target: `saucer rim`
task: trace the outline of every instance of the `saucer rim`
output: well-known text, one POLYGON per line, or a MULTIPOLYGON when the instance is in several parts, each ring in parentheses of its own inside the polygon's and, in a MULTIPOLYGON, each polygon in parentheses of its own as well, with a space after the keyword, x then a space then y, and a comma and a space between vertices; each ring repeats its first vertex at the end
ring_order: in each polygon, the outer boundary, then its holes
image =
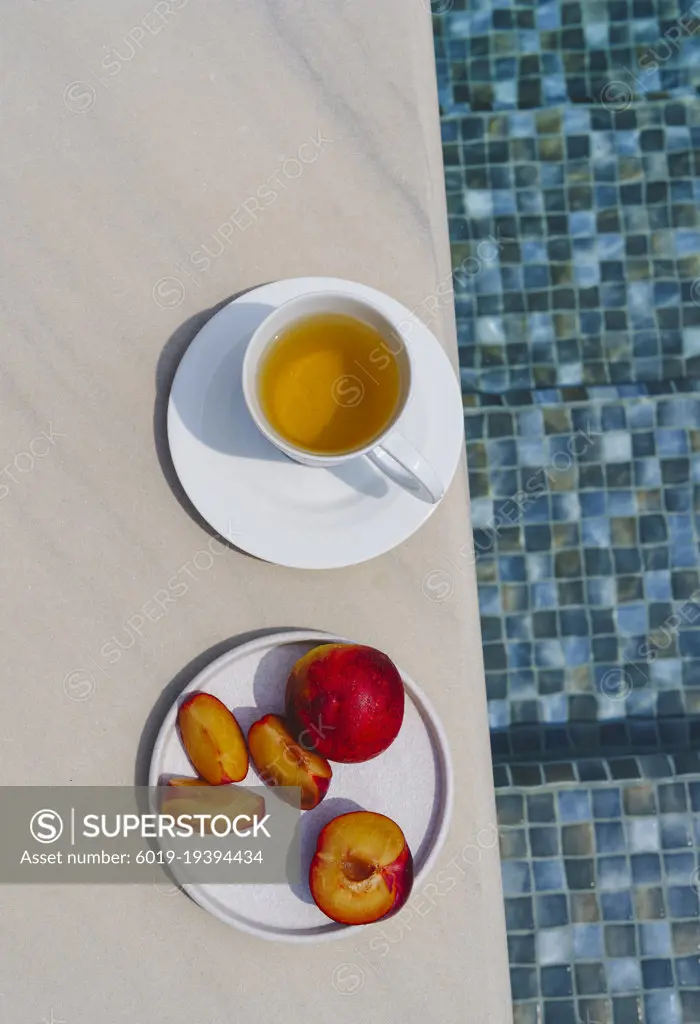
MULTIPOLYGON (((444 375, 440 383, 444 386, 449 376, 454 383, 455 399, 461 405, 461 390, 458 377, 447 353, 429 327, 397 299, 371 286, 345 279, 330 277, 299 277, 278 280, 250 289, 237 296, 215 313, 202 327, 190 342, 181 359, 171 385, 167 411, 167 436, 170 455, 177 477, 189 500, 202 518, 221 536, 236 548, 265 562, 287 568, 317 571, 344 568, 365 563, 387 553, 406 541, 430 518, 441 504, 452 484, 465 448, 463 428, 453 440, 454 451, 445 483, 445 492, 439 503, 427 504, 404 491, 406 500, 411 502, 416 514, 408 526, 403 522, 399 532, 382 530, 382 540, 359 551, 350 544, 339 546, 334 556, 319 558, 317 549, 304 545, 283 555, 278 549, 272 554, 262 534, 232 536, 221 529, 211 511, 211 503, 198 500, 202 488, 189 486, 191 480, 187 465, 192 458, 179 450, 179 439, 185 435, 192 437, 192 433, 183 422, 174 402, 174 392, 196 360, 196 350, 202 335, 209 332, 214 321, 226 319, 237 304, 260 302, 276 308, 291 297, 326 289, 367 296, 383 311, 388 303, 395 311, 384 315, 412 321, 430 340, 434 365, 441 362, 444 375), (282 286, 293 290, 293 294, 283 299, 270 298, 270 294, 282 286)), ((391 492, 402 492, 400 486, 390 481, 391 492)), ((412 404, 410 400, 402 416, 410 415, 412 404)), ((444 408, 446 395, 442 393, 439 408, 444 408)), ((403 495, 396 493, 397 500, 403 500, 403 495)))

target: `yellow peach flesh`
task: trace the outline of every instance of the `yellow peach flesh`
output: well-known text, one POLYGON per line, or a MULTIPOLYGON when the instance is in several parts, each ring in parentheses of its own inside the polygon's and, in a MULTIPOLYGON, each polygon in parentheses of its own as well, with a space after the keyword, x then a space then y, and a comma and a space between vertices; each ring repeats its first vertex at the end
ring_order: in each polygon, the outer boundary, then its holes
POLYGON ((234 716, 219 699, 210 694, 198 693, 186 700, 180 708, 178 715, 178 724, 182 741, 189 758, 199 775, 212 786, 242 781, 248 771, 248 755, 243 734, 234 716))
POLYGON ((275 715, 267 715, 252 725, 248 735, 250 755, 257 770, 264 782, 271 786, 299 787, 301 791, 301 809, 308 810, 318 805, 326 792, 333 772, 327 761, 314 752, 306 749, 292 737, 282 719, 275 715))
POLYGON ((390 818, 371 812, 353 812, 334 819, 321 832, 309 876, 311 891, 315 902, 326 915, 339 922, 352 925, 363 924, 378 920, 401 906, 409 895, 413 879, 412 858, 401 829, 390 818))

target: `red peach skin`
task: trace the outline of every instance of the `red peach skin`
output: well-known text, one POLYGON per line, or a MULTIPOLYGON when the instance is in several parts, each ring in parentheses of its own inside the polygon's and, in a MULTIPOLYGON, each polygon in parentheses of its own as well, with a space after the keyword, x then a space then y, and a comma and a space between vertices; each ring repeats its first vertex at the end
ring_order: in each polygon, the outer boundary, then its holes
POLYGON ((347 644, 326 644, 313 649, 295 663, 288 680, 286 692, 286 710, 290 726, 298 739, 306 746, 311 745, 324 757, 332 761, 351 763, 362 762, 375 757, 387 749, 397 736, 402 724, 404 712, 404 689, 400 674, 388 656, 371 647, 347 644))

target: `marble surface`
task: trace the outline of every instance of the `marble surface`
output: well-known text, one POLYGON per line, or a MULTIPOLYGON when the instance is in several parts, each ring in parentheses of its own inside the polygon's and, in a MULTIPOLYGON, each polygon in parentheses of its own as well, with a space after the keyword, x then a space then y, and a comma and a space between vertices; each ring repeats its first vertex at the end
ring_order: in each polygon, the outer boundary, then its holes
POLYGON ((483 1024, 506 1024, 511 1017, 480 640, 473 573, 461 555, 468 538, 467 493, 462 469, 443 505, 419 534, 388 556, 354 569, 314 574, 283 570, 229 550, 211 561, 204 555, 211 538, 183 503, 165 454, 164 402, 176 360, 213 307, 246 287, 286 275, 329 274, 367 281, 423 313, 456 360, 452 310, 445 298, 430 301, 450 273, 429 12, 419 0, 320 4, 307 0, 222 0, 94 5, 82 0, 5 0, 0 48, 0 108, 4 157, 0 174, 1 471, 3 694, 0 759, 5 784, 120 784, 132 782, 163 710, 162 691, 171 695, 207 660, 252 630, 300 625, 337 631, 388 650, 427 691, 448 728, 458 776, 454 827, 433 880, 415 894, 410 911, 379 930, 359 930, 353 940, 300 949, 263 943, 224 927, 182 896, 150 887, 10 887, 2 889, 0 1020, 64 1022, 158 1020, 212 1024, 229 1020, 424 1022, 483 1024), (176 578, 179 597, 155 617, 152 599, 176 578), (447 600, 438 575, 446 557, 460 566, 447 600))

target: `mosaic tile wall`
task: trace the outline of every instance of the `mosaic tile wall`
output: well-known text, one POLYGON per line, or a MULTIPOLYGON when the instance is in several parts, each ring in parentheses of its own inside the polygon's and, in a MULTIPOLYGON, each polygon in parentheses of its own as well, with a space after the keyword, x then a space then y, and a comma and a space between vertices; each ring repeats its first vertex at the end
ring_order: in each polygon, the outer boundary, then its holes
POLYGON ((507 754, 513 745, 499 731, 521 723, 545 723, 552 728, 545 748, 525 744, 526 731, 514 753, 552 750, 558 724, 570 722, 591 723, 568 748, 574 751, 585 735, 586 744, 654 743, 647 718, 700 713, 700 609, 691 599, 700 597, 699 521, 693 501, 700 492, 700 395, 677 394, 666 397, 519 407, 480 407, 467 395, 468 457, 486 675, 495 755, 507 754))
POLYGON ((432 3, 475 542, 516 1024, 700 1024, 700 560, 700 5, 676 0, 436 0, 432 3))
POLYGON ((608 1020, 620 1024, 682 1024, 700 1019, 700 923, 698 919, 697 860, 694 847, 700 840, 700 783, 677 780, 662 783, 638 782, 551 791, 501 793, 498 798, 503 882, 516 1024, 607 1024, 608 1020))
POLYGON ((700 368, 700 286, 692 287, 700 272, 700 109, 691 80, 700 82, 700 18, 685 23, 699 35, 683 35, 680 52, 660 63, 669 46, 662 34, 679 19, 677 0, 499 4, 486 0, 435 19, 450 227, 456 276, 456 302, 465 388, 498 393, 512 389, 664 380, 697 375, 700 368), (678 100, 644 98, 654 88, 653 96, 678 96, 678 100), (649 74, 651 62, 661 69, 649 74))

